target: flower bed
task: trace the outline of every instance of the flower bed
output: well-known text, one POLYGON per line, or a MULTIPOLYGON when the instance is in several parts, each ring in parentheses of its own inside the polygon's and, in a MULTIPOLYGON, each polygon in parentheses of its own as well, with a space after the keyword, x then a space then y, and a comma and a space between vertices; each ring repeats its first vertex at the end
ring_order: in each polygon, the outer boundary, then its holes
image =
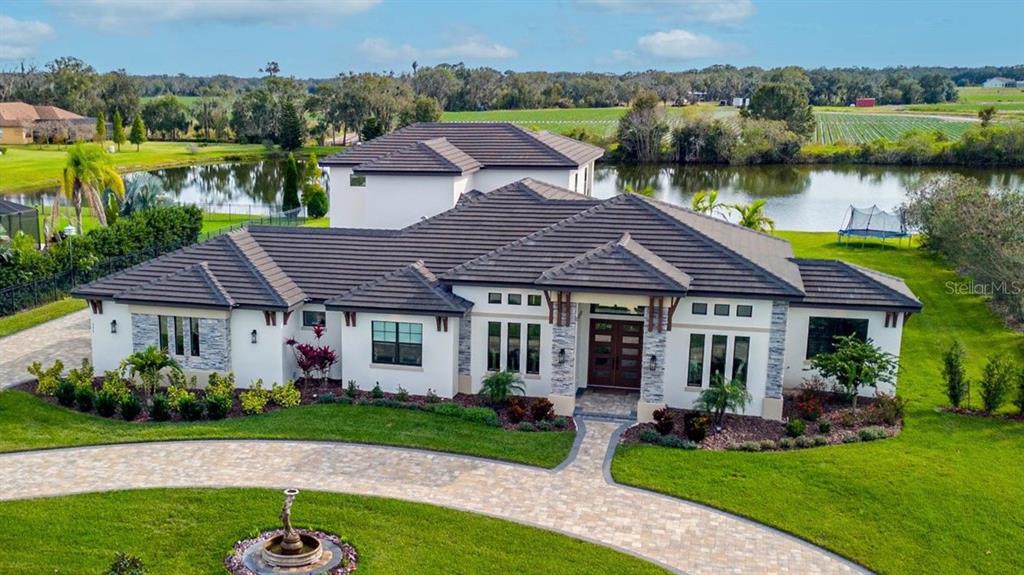
MULTIPOLYGON (((336 546, 341 555, 339 564, 322 573, 330 575, 348 575, 356 571, 358 564, 358 554, 353 546, 345 542, 336 535, 322 532, 303 529, 295 529, 297 533, 313 536, 330 543, 336 546)), ((226 558, 224 564, 227 571, 233 575, 257 575, 253 571, 246 567, 244 559, 247 550, 255 545, 260 545, 276 536, 284 534, 283 528, 278 530, 263 532, 257 537, 239 541, 234 545, 232 553, 226 558)), ((302 568, 295 568, 294 572, 302 572, 302 568)))

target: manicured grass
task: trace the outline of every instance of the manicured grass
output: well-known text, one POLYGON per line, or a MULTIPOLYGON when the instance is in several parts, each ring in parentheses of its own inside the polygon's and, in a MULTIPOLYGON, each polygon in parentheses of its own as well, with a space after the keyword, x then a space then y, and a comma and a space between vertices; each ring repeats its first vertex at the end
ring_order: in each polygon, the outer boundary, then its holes
POLYGON ((0 338, 7 336, 69 314, 84 308, 87 303, 83 300, 66 298, 8 316, 0 316, 0 338))
POLYGON ((21 391, 0 391, 0 452, 98 444, 185 439, 285 439, 338 441, 411 447, 465 454, 550 468, 556 466, 566 458, 576 435, 569 432, 515 432, 422 411, 370 406, 332 405, 309 405, 254 416, 192 423, 132 423, 83 414, 52 405, 21 391))
MULTIPOLYGON (((141 557, 149 575, 224 574, 223 561, 234 543, 265 529, 277 528, 282 496, 278 490, 250 489, 126 491, 0 503, 0 549, 0 572, 24 575, 74 575, 103 573, 119 550, 141 557)), ((632 556, 547 531, 479 515, 422 504, 385 499, 306 491, 300 494, 293 509, 294 525, 334 532, 356 547, 360 557, 357 573, 361 575, 536 574, 584 575, 596 572, 632 575, 666 573, 662 569, 632 556)))
POLYGON ((1024 423, 937 413, 935 407, 945 404, 940 374, 940 354, 956 338, 967 347, 971 376, 977 378, 988 354, 999 354, 1024 363, 1024 335, 1007 330, 978 296, 950 295, 946 284, 960 279, 933 257, 920 250, 835 245, 833 233, 784 233, 799 257, 839 258, 903 277, 925 305, 924 312, 911 318, 904 333, 899 393, 910 400, 903 435, 887 441, 778 453, 690 452, 647 446, 624 446, 617 451, 612 469, 615 480, 719 507, 796 534, 883 573, 1019 573, 1024 571, 1024 555, 1021 551, 1024 514, 1024 423))
MULTIPOLYGON (((121 151, 110 155, 114 165, 120 172, 127 172, 196 164, 229 161, 255 160, 282 153, 277 149, 269 149, 259 144, 208 144, 181 142, 146 142, 137 152, 134 145, 126 144, 121 147, 121 151)), ((66 159, 66 146, 11 145, 7 147, 7 153, 0 157, 0 170, 4 175, 0 180, 0 193, 23 192, 58 186, 66 159)), ((300 150, 299 155, 315 152, 319 156, 342 149, 338 147, 311 147, 300 150)))
MULTIPOLYGON (((602 136, 611 136, 615 131, 618 121, 628 110, 624 107, 608 107, 604 108, 560 108, 445 112, 442 117, 442 121, 451 122, 457 121, 498 122, 512 122, 531 129, 539 129, 562 133, 578 127, 583 127, 602 136)), ((682 118, 703 115, 717 117, 728 117, 736 115, 736 108, 719 107, 715 104, 702 104, 691 106, 665 108, 670 123, 674 123, 682 118)))

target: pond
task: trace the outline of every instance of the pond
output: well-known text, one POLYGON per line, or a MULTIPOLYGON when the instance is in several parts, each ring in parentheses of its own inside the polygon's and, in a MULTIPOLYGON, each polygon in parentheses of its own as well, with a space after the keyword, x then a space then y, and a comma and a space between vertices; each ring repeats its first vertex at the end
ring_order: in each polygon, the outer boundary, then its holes
MULTIPOLYGON (((719 189, 719 200, 726 203, 747 203, 760 198, 767 200, 766 211, 781 230, 834 231, 840 227, 849 206, 868 207, 875 204, 888 211, 904 202, 907 190, 926 177, 952 171, 972 177, 993 188, 1024 186, 1024 170, 958 169, 923 167, 877 166, 762 166, 742 167, 720 166, 644 166, 600 165, 595 172, 594 195, 605 199, 621 192, 628 186, 638 189, 653 187, 656 198, 688 207, 695 192, 707 189, 719 189)), ((262 214, 275 210, 279 203, 285 164, 279 159, 252 163, 216 164, 157 170, 153 172, 161 178, 176 202, 201 204, 205 211, 262 214)), ((56 190, 45 190, 19 199, 28 203, 49 202, 56 190)))

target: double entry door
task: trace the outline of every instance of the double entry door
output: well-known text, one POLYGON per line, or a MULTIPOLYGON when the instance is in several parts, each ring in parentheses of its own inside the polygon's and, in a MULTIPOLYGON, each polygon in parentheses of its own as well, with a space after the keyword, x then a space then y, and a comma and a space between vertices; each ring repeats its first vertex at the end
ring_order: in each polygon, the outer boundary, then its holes
POLYGON ((643 359, 643 322, 639 321, 592 319, 590 324, 588 386, 616 388, 640 389, 643 359))

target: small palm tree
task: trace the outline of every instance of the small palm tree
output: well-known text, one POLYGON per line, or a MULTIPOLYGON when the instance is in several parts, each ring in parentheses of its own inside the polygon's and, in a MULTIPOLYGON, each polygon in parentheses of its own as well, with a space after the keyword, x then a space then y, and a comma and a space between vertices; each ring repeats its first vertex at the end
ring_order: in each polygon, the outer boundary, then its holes
POLYGON ((146 394, 151 397, 159 385, 160 372, 167 367, 173 371, 181 371, 179 364, 165 352, 154 346, 149 346, 145 350, 133 353, 124 359, 121 364, 121 369, 132 378, 138 377, 146 394))
POLYGON ((509 371, 498 371, 490 374, 483 379, 482 386, 480 394, 485 396, 493 404, 500 404, 506 401, 512 395, 522 395, 526 392, 521 377, 517 372, 509 371))
POLYGON ((771 232, 775 230, 775 221, 766 215, 764 208, 767 200, 759 199, 747 205, 737 204, 729 206, 738 213, 739 219, 738 224, 743 227, 761 232, 771 232))
POLYGON ((715 426, 720 429, 726 411, 737 412, 745 408, 752 398, 743 381, 736 379, 726 381, 720 373, 716 373, 712 379, 711 385, 701 393, 694 406, 700 410, 705 411, 712 416, 715 426))
POLYGON ((718 192, 714 190, 703 190, 696 193, 691 201, 691 210, 711 216, 723 216, 727 205, 718 201, 718 192))
MULTIPOLYGON (((124 196, 124 183, 117 171, 108 163, 105 153, 100 145, 77 143, 67 150, 67 161, 63 174, 63 198, 71 202, 76 212, 77 231, 83 233, 82 214, 82 203, 84 198, 101 224, 108 225, 99 191, 109 187, 118 197, 124 196)), ((51 217, 51 229, 55 229, 59 215, 59 195, 54 201, 51 217)))

